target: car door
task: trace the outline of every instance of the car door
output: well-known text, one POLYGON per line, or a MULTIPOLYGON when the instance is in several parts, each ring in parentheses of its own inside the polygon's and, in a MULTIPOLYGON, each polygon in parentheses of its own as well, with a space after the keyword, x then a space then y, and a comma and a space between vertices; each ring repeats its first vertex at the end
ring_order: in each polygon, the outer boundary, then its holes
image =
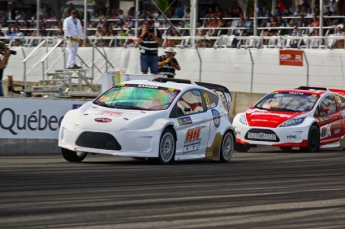
POLYGON ((173 112, 176 112, 175 118, 175 129, 177 133, 176 156, 182 155, 186 158, 201 158, 205 156, 209 135, 210 127, 210 123, 211 119, 207 113, 204 105, 202 100, 200 90, 194 89, 186 92, 179 98, 173 109, 173 112))
POLYGON ((317 113, 318 113, 320 132, 320 143, 321 145, 328 144, 339 140, 341 134, 342 116, 337 105, 335 98, 333 95, 329 95, 321 99, 321 100, 319 104, 317 113))

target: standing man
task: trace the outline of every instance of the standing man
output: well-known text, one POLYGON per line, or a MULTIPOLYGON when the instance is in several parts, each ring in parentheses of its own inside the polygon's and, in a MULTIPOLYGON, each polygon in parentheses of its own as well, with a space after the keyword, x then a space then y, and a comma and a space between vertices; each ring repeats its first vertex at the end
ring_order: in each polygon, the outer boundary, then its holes
POLYGON ((141 70, 143 74, 147 74, 148 72, 148 68, 150 68, 150 72, 153 74, 157 74, 159 73, 158 64, 158 46, 162 44, 163 42, 162 37, 160 31, 156 28, 153 27, 152 21, 148 21, 144 26, 142 30, 138 32, 140 34, 137 40, 137 42, 139 46, 141 65, 141 70))
POLYGON ((65 36, 67 40, 67 46, 69 55, 68 56, 67 65, 67 69, 79 69, 82 67, 77 66, 76 63, 76 57, 78 48, 83 42, 83 33, 81 23, 79 19, 77 17, 77 11, 75 10, 71 10, 71 16, 66 18, 63 23, 63 27, 65 36))
POLYGON ((8 62, 9 56, 11 55, 11 51, 7 48, 6 44, 2 41, 0 41, 0 53, 2 56, 0 58, 0 97, 4 96, 4 94, 2 86, 2 81, 4 69, 5 69, 8 62))
POLYGON ((173 48, 170 47, 165 50, 165 55, 159 56, 158 60, 159 72, 159 73, 168 78, 174 78, 175 74, 175 69, 178 70, 180 70, 181 69, 177 61, 174 57, 176 54, 173 49, 173 48))

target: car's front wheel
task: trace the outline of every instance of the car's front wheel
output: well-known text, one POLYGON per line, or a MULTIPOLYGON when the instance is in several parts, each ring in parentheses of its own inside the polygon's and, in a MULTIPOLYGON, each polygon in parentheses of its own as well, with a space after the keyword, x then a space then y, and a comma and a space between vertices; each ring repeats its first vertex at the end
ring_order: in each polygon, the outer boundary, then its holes
POLYGON ((319 151, 320 145, 320 131, 317 125, 312 125, 309 130, 308 136, 308 140, 307 147, 300 147, 300 150, 303 151, 311 152, 315 152, 319 151))
POLYGON ((159 162, 162 164, 168 164, 174 161, 175 154, 176 148, 176 141, 175 136, 172 130, 170 129, 165 129, 161 136, 159 146, 159 162))
POLYGON ((247 144, 243 144, 235 143, 234 148, 237 152, 245 152, 249 151, 250 147, 251 146, 247 144))
POLYGON ((233 154, 234 146, 234 136, 232 132, 230 131, 227 131, 223 137, 221 145, 220 161, 223 162, 228 162, 231 158, 233 154))
POLYGON ((64 159, 70 162, 80 162, 84 160, 87 155, 87 153, 85 152, 77 152, 73 151, 63 148, 61 148, 62 155, 64 159))

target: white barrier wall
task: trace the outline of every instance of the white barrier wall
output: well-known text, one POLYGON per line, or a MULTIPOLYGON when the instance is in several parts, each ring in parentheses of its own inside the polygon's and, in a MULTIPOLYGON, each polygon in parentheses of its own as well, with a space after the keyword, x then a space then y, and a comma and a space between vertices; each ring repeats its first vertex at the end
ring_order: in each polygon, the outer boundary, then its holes
MULTIPOLYGON (((303 66, 287 66, 279 65, 279 49, 226 49, 199 49, 200 59, 198 53, 195 49, 174 49, 177 53, 176 57, 180 64, 182 70, 177 72, 176 78, 192 79, 192 80, 218 83, 228 87, 230 91, 261 93, 266 93, 278 88, 295 87, 302 85, 316 86, 345 88, 345 71, 343 61, 345 58, 345 54, 344 50, 340 50, 304 49, 304 55, 303 66)), ((101 84, 101 76, 104 72, 120 70, 130 74, 140 74, 140 68, 139 53, 137 48, 105 48, 100 50, 104 50, 114 68, 109 67, 106 71, 106 63, 101 55, 96 51, 94 53, 97 67, 101 69, 101 73, 95 70, 95 83, 101 84)), ((24 73, 22 59, 30 53, 33 48, 17 48, 18 52, 16 56, 12 56, 4 74, 4 79, 6 79, 6 75, 13 75, 15 80, 21 80, 24 73)), ((81 47, 78 53, 90 67, 92 64, 92 48, 81 47)), ((40 48, 38 53, 34 55, 29 61, 27 65, 29 70, 47 52, 46 48, 40 48)), ((42 78, 42 64, 39 64, 37 68, 28 76, 27 80, 36 82, 42 78)), ((51 66, 62 53, 61 49, 57 49, 48 59, 48 66, 51 66)), ((63 68, 64 65, 62 57, 52 69, 63 68)), ((158 54, 163 54, 164 50, 160 49, 158 54)), ((90 68, 88 75, 91 74, 92 69, 90 68)))

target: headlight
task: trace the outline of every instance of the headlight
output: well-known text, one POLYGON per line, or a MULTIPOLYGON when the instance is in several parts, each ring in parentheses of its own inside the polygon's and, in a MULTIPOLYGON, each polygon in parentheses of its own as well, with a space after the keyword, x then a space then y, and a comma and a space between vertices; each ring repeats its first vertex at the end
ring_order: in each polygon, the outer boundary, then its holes
POLYGON ((286 121, 279 126, 280 127, 286 127, 299 125, 304 121, 305 117, 301 118, 297 118, 291 119, 287 121, 286 121))
POLYGON ((239 119, 240 122, 245 125, 249 125, 247 123, 246 117, 244 112, 243 115, 242 113, 239 119))

